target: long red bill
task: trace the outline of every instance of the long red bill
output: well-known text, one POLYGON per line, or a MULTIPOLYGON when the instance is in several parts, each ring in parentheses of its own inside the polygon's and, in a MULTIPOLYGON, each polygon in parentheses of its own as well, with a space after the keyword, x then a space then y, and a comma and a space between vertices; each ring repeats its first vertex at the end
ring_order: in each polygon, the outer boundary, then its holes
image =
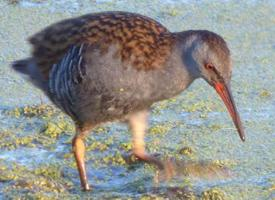
POLYGON ((214 87, 219 95, 221 97, 227 108, 237 129, 240 137, 242 141, 245 141, 245 136, 244 131, 240 118, 239 114, 235 105, 234 100, 231 93, 230 87, 224 83, 218 82, 217 81, 214 85, 214 87))

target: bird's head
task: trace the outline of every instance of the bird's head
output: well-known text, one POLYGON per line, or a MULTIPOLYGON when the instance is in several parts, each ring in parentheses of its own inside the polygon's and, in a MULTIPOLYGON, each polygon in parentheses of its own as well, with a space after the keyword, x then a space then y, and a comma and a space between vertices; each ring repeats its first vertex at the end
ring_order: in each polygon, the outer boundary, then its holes
POLYGON ((238 131, 240 137, 243 142, 245 139, 244 131, 242 125, 239 114, 235 105, 233 97, 231 93, 230 85, 232 66, 229 50, 226 43, 222 37, 212 32, 206 31, 193 31, 193 33, 184 33, 189 35, 185 40, 184 50, 183 55, 183 62, 185 62, 185 66, 189 69, 196 78, 202 78, 210 85, 214 88, 221 98, 225 104, 229 112, 238 131))

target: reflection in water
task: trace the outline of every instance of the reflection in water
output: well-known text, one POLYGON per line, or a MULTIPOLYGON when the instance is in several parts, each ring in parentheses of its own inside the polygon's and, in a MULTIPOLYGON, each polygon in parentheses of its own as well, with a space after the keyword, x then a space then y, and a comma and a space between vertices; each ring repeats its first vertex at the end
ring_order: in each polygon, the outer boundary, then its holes
POLYGON ((165 169, 163 170, 158 170, 156 171, 155 182, 159 182, 164 180, 168 180, 172 178, 189 177, 196 179, 205 179, 212 180, 228 178, 233 176, 233 174, 230 170, 230 169, 222 165, 216 163, 212 161, 192 161, 178 160, 169 158, 163 161, 165 164, 165 169))
POLYGON ((155 186, 152 189, 148 194, 150 197, 154 196, 166 198, 171 199, 186 199, 190 200, 197 199, 197 197, 204 199, 225 199, 225 195, 223 191, 215 188, 209 190, 203 191, 200 195, 200 192, 194 190, 191 183, 188 180, 186 183, 186 178, 196 179, 216 180, 224 180, 225 178, 229 178, 233 176, 233 174, 230 169, 224 166, 213 161, 194 161, 178 160, 169 158, 162 161, 165 166, 165 170, 156 170, 156 173, 154 179, 155 186), (178 184, 175 186, 162 186, 161 182, 166 181, 172 180, 170 179, 183 179, 184 184, 182 186, 178 184))
MULTIPOLYGON (((203 160, 199 161, 183 160, 178 160, 174 158, 164 158, 166 159, 161 159, 164 166, 165 166, 163 170, 157 169, 156 167, 156 172, 155 179, 154 179, 156 183, 175 178, 179 178, 184 176, 186 177, 190 177, 194 179, 202 179, 215 180, 220 179, 229 178, 233 176, 233 172, 227 167, 214 161, 208 160, 203 161, 203 160)), ((131 155, 123 155, 124 159, 127 164, 132 165, 138 162, 140 162, 134 155, 130 154, 131 155)), ((154 155, 157 157, 160 159, 160 155, 154 155)))

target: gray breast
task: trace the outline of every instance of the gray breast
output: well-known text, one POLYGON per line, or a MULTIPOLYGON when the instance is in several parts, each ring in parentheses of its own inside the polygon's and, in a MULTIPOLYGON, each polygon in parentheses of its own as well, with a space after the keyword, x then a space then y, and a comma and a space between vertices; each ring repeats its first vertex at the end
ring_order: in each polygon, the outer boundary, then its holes
POLYGON ((120 59, 115 56, 118 48, 114 45, 109 47, 108 52, 103 54, 98 49, 93 46, 86 45, 82 45, 78 47, 72 47, 60 62, 53 67, 50 77, 49 88, 51 99, 68 114, 80 122, 90 122, 97 123, 124 118, 129 113, 142 109, 149 108, 154 102, 174 96, 184 89, 185 85, 184 81, 189 81, 183 77, 188 75, 180 64, 179 57, 173 56, 162 69, 145 71, 135 69, 126 62, 122 63, 120 59))

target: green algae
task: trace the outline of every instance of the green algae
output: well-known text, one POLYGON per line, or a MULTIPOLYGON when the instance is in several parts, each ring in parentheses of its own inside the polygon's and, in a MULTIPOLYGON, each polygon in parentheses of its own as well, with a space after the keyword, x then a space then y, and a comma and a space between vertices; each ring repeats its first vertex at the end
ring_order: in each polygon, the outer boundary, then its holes
POLYGON ((97 150, 103 152, 101 151, 106 151, 109 147, 108 148, 108 144, 103 143, 99 141, 94 141, 93 143, 88 146, 87 145, 87 149, 86 147, 87 151, 92 151, 97 150))
POLYGON ((10 172, 9 167, 2 162, 0 160, 0 182, 5 182, 9 181, 14 180, 16 179, 16 175, 11 171, 10 172))
POLYGON ((108 133, 109 129, 106 127, 95 127, 97 128, 93 129, 93 133, 98 134, 104 133, 108 133))
POLYGON ((41 132, 43 134, 51 138, 56 138, 62 134, 70 132, 73 132, 74 128, 74 126, 72 124, 65 120, 61 120, 56 123, 51 121, 47 122, 46 123, 44 127, 41 132))
POLYGON ((210 102, 202 101, 200 101, 193 104, 189 105, 184 104, 182 105, 182 109, 187 112, 194 112, 198 111, 203 112, 211 112, 212 110, 210 105, 212 105, 208 103, 210 102))
POLYGON ((213 163, 213 164, 218 166, 221 167, 225 167, 232 168, 236 166, 237 166, 237 162, 233 160, 215 160, 211 162, 213 163))
POLYGON ((179 10, 176 8, 172 8, 170 9, 166 12, 163 14, 167 14, 173 17, 180 15, 180 10, 179 10))
MULTIPOLYGON (((21 2, 23 1, 21 0, 7 0, 8 3, 12 5, 16 5, 20 3, 21 2)), ((29 2, 37 3, 41 3, 46 1, 48 0, 32 0, 29 2)))
POLYGON ((163 200, 166 198, 155 196, 157 195, 145 195, 141 197, 140 196, 139 200, 163 200))
POLYGON ((260 95, 261 98, 270 98, 271 97, 271 93, 267 90, 265 89, 261 91, 259 95, 260 95))
POLYGON ((184 147, 179 150, 179 154, 184 155, 189 157, 193 157, 194 155, 194 149, 193 151, 191 147, 184 147))
POLYGON ((223 128, 222 125, 218 124, 212 124, 209 128, 214 131, 218 131, 223 128))
POLYGON ((47 104, 39 104, 35 105, 29 105, 21 107, 17 107, 13 109, 7 109, 2 112, 9 117, 15 117, 20 120, 24 120, 29 119, 28 125, 23 127, 17 126, 17 128, 12 131, 5 131, 0 132, 0 135, 5 139, 0 141, 0 148, 11 150, 16 149, 20 147, 27 147, 32 148, 37 147, 38 144, 46 147, 50 147, 56 143, 56 139, 60 137, 65 137, 70 138, 75 130, 74 124, 63 114, 58 110, 52 106, 47 104), (24 129, 28 130, 35 133, 30 133, 24 134, 24 129), (41 128, 34 128, 38 126, 41 128))
POLYGON ((180 188, 173 188, 169 189, 168 197, 171 199, 188 200, 196 200, 197 198, 196 194, 191 190, 190 189, 189 187, 184 187, 180 188))
POLYGON ((60 111, 57 111, 54 107, 47 104, 39 104, 35 105, 29 105, 21 107, 17 107, 13 109, 4 111, 7 114, 17 117, 30 117, 28 118, 36 117, 45 118, 47 119, 54 116, 55 115, 60 114, 60 111))
POLYGON ((174 126, 170 123, 167 123, 163 124, 158 124, 151 127, 150 126, 149 133, 154 134, 164 134, 170 131, 173 127, 174 126))
POLYGON ((138 199, 147 200, 162 200, 169 199, 188 200, 194 200, 198 199, 196 194, 188 187, 175 187, 171 186, 173 187, 167 187, 167 189, 163 190, 156 190, 154 193, 150 194, 143 195, 138 199))
POLYGON ((225 200, 227 199, 223 191, 217 188, 212 188, 208 190, 207 190, 202 193, 202 195, 201 199, 204 200, 225 200))
POLYGON ((32 198, 40 196, 47 199, 46 197, 52 198, 58 194, 66 194, 65 188, 70 188, 73 184, 61 177, 60 165, 50 164, 46 165, 38 166, 34 169, 29 169, 24 166, 13 163, 0 162, 0 168, 2 169, 0 172, 0 182, 6 182, 11 184, 8 186, 4 185, 3 190, 5 193, 6 198, 13 198, 17 199, 19 197, 24 197, 23 199, 32 197, 32 198))
POLYGON ((121 143, 119 147, 121 148, 119 149, 125 150, 123 151, 130 152, 132 149, 132 143, 130 142, 126 142, 128 143, 124 142, 122 143, 121 143))
POLYGON ((60 170, 62 166, 61 166, 57 164, 45 164, 40 166, 35 169, 34 170, 34 174, 40 176, 49 177, 47 178, 52 178, 53 180, 57 180, 61 179, 62 175, 61 170, 60 170))
POLYGON ((126 165, 126 162, 123 156, 120 152, 117 152, 113 155, 109 155, 102 158, 103 163, 107 165, 111 165, 109 164, 117 166, 118 165, 126 165))
MULTIPOLYGON (((223 179, 225 186, 221 189, 223 194, 232 194, 234 199, 272 199, 274 191, 274 127, 273 116, 274 104, 273 91, 275 91, 274 76, 274 56, 273 37, 275 17, 274 5, 271 1, 261 2, 204 1, 197 4, 191 1, 187 4, 179 2, 175 5, 156 1, 132 1, 104 3, 96 4, 90 1, 79 1, 80 11, 50 8, 54 3, 46 6, 23 8, 19 6, 1 7, 0 20, 1 47, 0 58, 0 85, 9 90, 1 90, 1 105, 14 108, 14 113, 1 119, 1 133, 0 150, 11 151, 10 157, 14 158, 11 150, 24 147, 23 151, 39 148, 55 154, 49 159, 45 159, 42 165, 35 163, 31 164, 33 169, 26 170, 31 165, 26 163, 13 169, 9 166, 15 164, 6 157, 8 164, 0 164, 0 198, 9 199, 86 199, 94 197, 100 199, 104 197, 125 199, 129 196, 137 200, 141 195, 146 199, 145 191, 137 189, 146 186, 149 191, 153 188, 151 183, 152 169, 148 164, 129 169, 122 161, 122 153, 131 151, 130 135, 126 132, 121 133, 121 128, 115 125, 97 128, 92 135, 92 139, 87 138, 87 148, 92 147, 87 153, 87 164, 89 173, 93 173, 95 169, 100 169, 101 175, 90 176, 90 182, 104 185, 104 189, 95 188, 92 193, 85 194, 80 192, 79 182, 75 164, 71 150, 71 142, 74 132, 73 123, 57 110, 39 111, 35 99, 39 100, 40 93, 8 70, 7 63, 19 58, 27 56, 29 47, 25 41, 27 37, 47 25, 60 19, 85 13, 109 10, 121 10, 134 11, 154 17, 174 31, 179 31, 189 29, 207 29, 215 31, 225 37, 230 47, 234 63, 232 89, 233 95, 240 113, 243 117, 248 139, 245 144, 239 143, 232 123, 225 112, 225 108, 215 93, 210 91, 210 87, 197 81, 185 92, 176 98, 154 105, 153 116, 153 132, 147 135, 146 145, 150 152, 157 152, 174 157, 178 160, 189 156, 179 153, 182 147, 190 147, 195 154, 195 160, 197 165, 199 160, 213 160, 208 162, 209 168, 217 170, 223 167, 227 167, 238 173, 237 181, 223 179), (120 189, 126 186, 120 183, 121 177, 117 176, 115 171, 109 170, 113 166, 124 169, 129 178, 125 179, 127 189, 120 189), (173 124, 172 129, 166 129, 167 121, 182 121, 182 124, 173 124), (45 171, 47 167, 46 163, 55 165, 56 160, 61 166, 45 171), (143 178, 136 185, 130 181, 138 176, 143 178), (20 106, 19 102, 23 104, 32 104, 32 106, 20 106), (63 168, 70 171, 63 176, 63 168), (51 176, 60 178, 51 182, 51 176), (33 179, 39 180, 36 188, 33 179), (35 174, 36 167, 41 173, 35 174), (61 188, 54 192, 54 187, 61 188), (109 136, 112 141, 107 143, 109 136), (175 119, 174 114, 178 115, 175 119), (105 161, 101 160, 106 157, 105 161)), ((199 199, 204 196, 209 199, 222 198, 220 192, 198 191, 194 188, 194 195, 199 199)), ((150 198, 166 199, 170 197, 181 198, 185 194, 172 190, 169 195, 161 193, 154 195, 146 195, 150 198)), ((212 184, 201 179, 202 173, 208 173, 206 165, 202 167, 195 167, 194 173, 197 174, 200 184, 207 188, 212 184)), ((193 186, 197 186, 198 182, 188 179, 193 186)), ((175 177, 183 182, 183 187, 185 179, 175 177)), ((18 162, 22 162, 21 158, 17 158, 18 162)), ((163 183, 164 187, 168 188, 167 184, 163 183)))
POLYGON ((1 136, 2 140, 0 140, 0 148, 2 149, 13 150, 15 149, 23 146, 28 147, 35 147, 34 141, 35 137, 30 135, 28 136, 18 136, 16 133, 8 131, 2 131, 4 132, 0 132, 0 138, 1 136))

